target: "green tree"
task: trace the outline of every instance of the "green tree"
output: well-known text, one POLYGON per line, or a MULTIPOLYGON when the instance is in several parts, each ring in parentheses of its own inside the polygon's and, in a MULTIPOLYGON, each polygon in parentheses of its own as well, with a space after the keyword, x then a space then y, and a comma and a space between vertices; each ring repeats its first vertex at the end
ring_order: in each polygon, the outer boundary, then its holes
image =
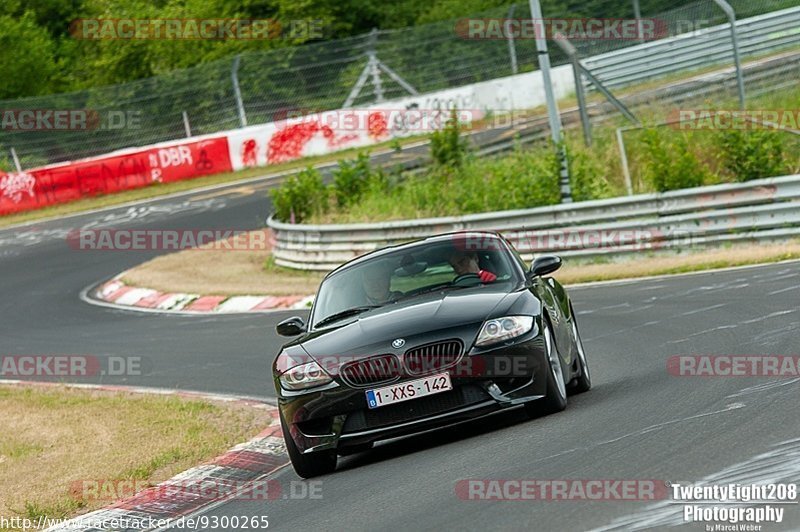
POLYGON ((3 82, 0 86, 0 99, 43 94, 49 92, 53 87, 53 79, 57 72, 55 56, 55 43, 45 28, 37 25, 34 14, 27 12, 19 18, 14 18, 7 15, 0 17, 0 70, 3 74, 3 82))
POLYGON ((430 148, 432 157, 437 165, 457 168, 462 165, 464 158, 468 151, 467 139, 461 136, 461 127, 458 120, 457 111, 452 109, 444 127, 433 132, 430 139, 430 148))

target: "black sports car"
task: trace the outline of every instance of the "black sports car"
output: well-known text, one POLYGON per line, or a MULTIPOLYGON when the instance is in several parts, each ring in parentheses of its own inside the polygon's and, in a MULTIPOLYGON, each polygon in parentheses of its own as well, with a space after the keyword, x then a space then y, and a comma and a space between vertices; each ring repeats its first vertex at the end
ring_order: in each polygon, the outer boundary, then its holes
POLYGON ((300 336, 283 347, 273 366, 283 433, 293 466, 301 477, 310 477, 334 471, 338 456, 369 449, 376 441, 439 427, 520 405, 533 417, 565 409, 568 390, 577 393, 589 390, 592 382, 570 299, 561 284, 547 276, 562 265, 558 256, 540 256, 528 267, 510 243, 497 233, 463 232, 441 235, 376 251, 352 260, 329 273, 320 284, 307 325, 300 317, 289 318, 276 326, 279 335, 300 336))

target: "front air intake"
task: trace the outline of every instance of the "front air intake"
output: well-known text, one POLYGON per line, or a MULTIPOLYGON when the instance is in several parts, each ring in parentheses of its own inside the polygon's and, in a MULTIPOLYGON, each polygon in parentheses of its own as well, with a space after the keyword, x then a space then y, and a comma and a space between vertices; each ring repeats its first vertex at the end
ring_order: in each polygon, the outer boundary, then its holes
POLYGON ((361 387, 393 382, 400 378, 402 373, 401 368, 401 363, 395 354, 384 354, 348 363, 341 368, 340 373, 343 380, 349 385, 355 387, 361 387))

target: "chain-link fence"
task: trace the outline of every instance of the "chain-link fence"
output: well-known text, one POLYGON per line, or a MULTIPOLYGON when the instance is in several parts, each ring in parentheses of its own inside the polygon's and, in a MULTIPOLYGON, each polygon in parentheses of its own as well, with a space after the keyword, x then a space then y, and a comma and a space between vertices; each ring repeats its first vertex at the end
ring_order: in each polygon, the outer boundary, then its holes
MULTIPOLYGON (((0 102, 0 109, 90 109, 102 116, 114 112, 134 119, 123 120, 123 128, 108 124, 98 129, 71 131, 38 131, 0 130, 0 168, 13 169, 10 154, 13 147, 24 168, 100 154, 119 149, 268 122, 296 113, 364 105, 417 93, 424 93, 533 70, 537 67, 534 39, 464 39, 457 30, 460 19, 389 31, 377 31, 359 36, 261 52, 251 52, 232 58, 129 83, 70 93, 0 102)), ((702 21, 706 26, 726 22, 725 14, 710 0, 700 0, 663 14, 642 13, 642 17, 667 20, 668 32, 662 36, 695 30, 690 21, 702 21)), ((733 0, 733 5, 739 18, 797 5, 797 0, 733 0)), ((639 44, 637 40, 576 40, 581 58, 639 44)), ((463 18, 520 19, 531 18, 527 2, 470 15, 463 18)), ((581 13, 579 8, 568 13, 544 13, 545 17, 603 17, 609 13, 581 13)), ((552 65, 565 64, 569 59, 558 46, 550 46, 552 65)), ((616 2, 614 16, 633 16, 632 10, 626 15, 616 2)))
MULTIPOLYGON (((670 37, 637 47, 622 47, 620 41, 595 42, 576 40, 569 41, 580 61, 583 85, 591 91, 604 88, 620 98, 633 108, 638 108, 647 114, 646 106, 657 114, 665 110, 664 106, 690 102, 721 105, 739 105, 735 100, 740 97, 734 54, 734 37, 731 33, 727 15, 714 0, 701 0, 659 15, 659 19, 669 30, 670 37), (650 82, 661 79, 657 86, 650 82)), ((743 0, 730 0, 737 17, 736 41, 743 66, 743 87, 750 102, 756 97, 785 90, 796 85, 800 67, 800 1, 788 7, 784 2, 747 2, 743 0)), ((562 52, 570 46, 555 46, 562 52)))
POLYGON ((672 33, 671 37, 641 46, 624 48, 611 41, 602 53, 597 53, 603 46, 576 40, 555 42, 563 53, 574 53, 573 71, 580 81, 575 85, 579 109, 567 114, 573 127, 580 118, 586 145, 593 144, 593 126, 606 122, 596 130, 599 151, 614 146, 619 152, 619 166, 614 170, 624 177, 628 194, 646 191, 648 168, 658 165, 651 160, 667 153, 668 162, 656 172, 663 172, 665 167, 675 167, 682 174, 700 176, 708 170, 714 176, 733 174, 733 179, 753 179, 747 176, 763 171, 768 175, 797 171, 800 142, 797 83, 800 78, 800 5, 771 4, 775 9, 759 14, 756 6, 736 0, 730 2, 737 13, 736 33, 727 23, 728 15, 715 0, 701 0, 661 15, 661 20, 669 29, 683 27, 690 31, 672 33), (761 141, 768 143, 759 153, 761 158, 751 166, 742 162, 759 150, 754 147, 761 141), (738 142, 738 153, 723 156, 718 152, 732 148, 738 142), (735 60, 734 41, 739 52, 740 66, 735 60), (582 95, 582 88, 588 91, 588 99, 582 95), (678 158, 686 154, 682 167, 678 158))

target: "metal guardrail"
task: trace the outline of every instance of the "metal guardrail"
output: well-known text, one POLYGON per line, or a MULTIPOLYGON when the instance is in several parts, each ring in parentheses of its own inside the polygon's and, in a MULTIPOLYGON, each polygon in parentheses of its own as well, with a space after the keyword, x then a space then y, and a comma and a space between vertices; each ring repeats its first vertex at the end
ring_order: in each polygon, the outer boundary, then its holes
MULTIPOLYGON (((619 96, 619 100, 632 109, 656 105, 663 106, 676 106, 690 102, 701 103, 705 100, 729 93, 730 88, 735 82, 735 74, 732 69, 725 68, 716 71, 698 75, 654 88, 619 96)), ((749 94, 754 95, 774 92, 797 84, 797 80, 800 75, 800 52, 792 51, 754 61, 743 66, 749 94)), ((515 123, 518 135, 514 140, 504 136, 499 140, 476 145, 476 153, 480 156, 487 156, 509 151, 516 145, 539 141, 547 138, 549 132, 546 115, 541 115, 515 123)), ((588 111, 593 125, 619 115, 618 111, 609 102, 596 102, 588 105, 588 111)), ((564 128, 571 128, 579 123, 579 111, 576 107, 560 111, 564 128)), ((421 165, 417 170, 422 171, 421 165)))
POLYGON ((729 242, 777 240, 800 236, 800 174, 751 181, 746 183, 716 185, 682 190, 517 210, 450 217, 363 224, 314 225, 281 223, 270 216, 266 224, 276 233, 273 254, 276 264, 296 269, 326 271, 362 254, 385 246, 445 232, 475 230, 498 230, 511 240, 526 260, 540 253, 557 253, 564 256, 585 257, 609 256, 628 253, 712 246, 729 242))
MULTIPOLYGON (((688 70, 698 69, 732 61, 731 42, 728 23, 712 27, 583 59, 582 64, 592 72, 606 87, 617 88, 688 70)), ((740 50, 743 57, 751 57, 791 47, 800 45, 800 7, 795 7, 737 21, 740 50)))

